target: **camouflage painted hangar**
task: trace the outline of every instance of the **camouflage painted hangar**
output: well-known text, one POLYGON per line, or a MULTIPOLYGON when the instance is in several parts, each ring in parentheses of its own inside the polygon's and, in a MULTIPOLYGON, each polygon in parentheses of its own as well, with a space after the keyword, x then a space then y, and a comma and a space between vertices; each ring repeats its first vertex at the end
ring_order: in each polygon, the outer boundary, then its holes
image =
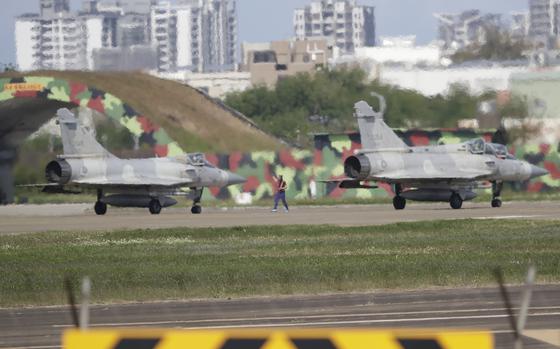
MULTIPOLYGON (((27 137, 55 115, 57 109, 64 107, 72 108, 78 106, 91 108, 125 127, 143 143, 148 144, 156 156, 177 156, 186 152, 168 134, 164 129, 145 116, 138 113, 116 96, 87 85, 49 77, 0 78, 0 168, 0 203, 12 203, 14 197, 13 180, 11 170, 17 154, 17 149, 27 137)), ((222 189, 214 188, 205 193, 206 198, 231 198, 242 192, 250 192, 256 200, 273 195, 273 174, 283 174, 290 184, 288 194, 290 198, 306 199, 313 194, 338 198, 368 198, 374 196, 389 196, 392 188, 386 187, 371 191, 346 190, 325 185, 317 181, 343 175, 342 160, 360 147, 359 134, 321 135, 315 136, 315 150, 290 150, 251 152, 233 152, 229 154, 207 154, 208 160, 222 168, 235 172, 248 178, 247 184, 222 189)), ((560 186, 560 158, 558 146, 550 144, 539 144, 512 149, 516 156, 547 169, 551 174, 516 188, 533 192, 551 190, 560 186)), ((478 134, 471 130, 435 130, 431 131, 413 130, 398 133, 410 145, 422 145, 444 143, 455 143, 480 136, 490 139, 493 133, 478 134)))

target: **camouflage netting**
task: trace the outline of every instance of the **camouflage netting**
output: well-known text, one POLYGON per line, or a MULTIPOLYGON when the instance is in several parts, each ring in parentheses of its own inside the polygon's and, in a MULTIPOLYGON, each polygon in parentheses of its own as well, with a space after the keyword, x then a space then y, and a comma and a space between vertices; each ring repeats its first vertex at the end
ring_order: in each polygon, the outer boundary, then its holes
MULTIPOLYGON (((304 151, 300 150, 277 152, 258 152, 250 154, 233 153, 228 155, 207 155, 211 163, 238 173, 248 178, 248 182, 241 186, 211 190, 211 196, 222 199, 233 197, 242 191, 252 193, 255 199, 268 198, 273 192, 273 174, 282 174, 290 185, 286 195, 290 198, 305 199, 310 197, 310 184, 315 181, 318 197, 345 198, 361 198, 386 197, 394 194, 390 185, 381 184, 380 189, 370 190, 342 189, 333 184, 318 183, 319 180, 334 179, 344 177, 343 163, 345 158, 361 148, 360 135, 356 133, 333 135, 316 135, 314 151, 304 151)), ((560 185, 560 152, 557 145, 542 144, 511 148, 511 152, 517 157, 548 170, 551 174, 522 183, 511 184, 512 189, 519 191, 542 192, 556 190, 560 185)), ((398 135, 410 146, 417 146, 458 143, 474 138, 481 137, 490 142, 495 133, 486 131, 478 132, 467 129, 457 129, 455 130, 417 130, 397 131, 398 135)))
MULTIPOLYGON (((290 198, 304 199, 310 197, 312 182, 316 185, 318 197, 328 196, 334 198, 370 198, 376 196, 387 196, 392 194, 391 186, 383 185, 377 190, 348 190, 338 188, 334 185, 320 183, 319 180, 331 179, 343 177, 343 160, 361 147, 359 133, 339 135, 320 135, 315 137, 315 147, 314 151, 300 150, 285 150, 278 152, 264 152, 220 154, 207 154, 208 160, 215 165, 247 177, 248 181, 244 185, 225 188, 211 188, 205 195, 207 199, 212 197, 222 199, 231 198, 242 192, 251 192, 255 199, 267 198, 273 194, 273 175, 282 174, 290 185, 286 195, 290 198)), ((157 156, 177 156, 185 153, 177 143, 169 137, 167 132, 145 116, 140 115, 117 97, 86 85, 53 78, 35 77, 0 79, 0 102, 15 98, 41 98, 75 104, 98 111, 124 126, 143 143, 150 145, 157 156)), ((528 182, 515 185, 513 189, 532 192, 549 191, 560 187, 560 159, 558 145, 540 144, 510 149, 514 155, 531 163, 546 168, 550 174, 528 182)), ((457 143, 477 137, 482 137, 489 141, 492 137, 493 133, 460 129, 427 131, 419 130, 401 131, 397 132, 410 146, 457 143)))
POLYGON ((149 144, 157 156, 170 156, 182 154, 183 151, 177 143, 171 139, 165 131, 145 116, 141 115, 118 98, 110 94, 85 85, 64 80, 46 77, 27 77, 23 78, 0 79, 0 103, 15 98, 39 98, 73 104, 89 108, 107 116, 116 122, 123 125, 133 134, 138 137, 141 143, 149 144))

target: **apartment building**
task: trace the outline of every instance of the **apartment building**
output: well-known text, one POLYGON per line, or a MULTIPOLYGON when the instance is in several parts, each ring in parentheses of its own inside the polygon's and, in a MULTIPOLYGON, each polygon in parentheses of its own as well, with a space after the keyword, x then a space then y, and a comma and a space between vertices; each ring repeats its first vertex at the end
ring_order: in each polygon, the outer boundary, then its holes
POLYGON ((461 49, 474 44, 481 45, 485 43, 486 39, 486 28, 491 27, 502 28, 501 15, 497 14, 484 14, 479 10, 469 10, 459 13, 437 13, 433 15, 440 21, 438 25, 439 39, 444 43, 444 48, 454 50, 461 49))
POLYGON ((529 0, 530 24, 529 35, 534 42, 542 44, 547 47, 548 47, 553 40, 559 36, 560 30, 560 0, 529 0))
POLYGON ((356 48, 367 46, 375 46, 376 37, 375 24, 375 14, 373 6, 361 6, 357 4, 356 0, 322 0, 310 2, 311 4, 301 9, 295 9, 293 17, 293 21, 295 36, 299 41, 308 38, 324 37, 331 39, 336 47, 343 53, 353 53, 356 48))
POLYGON ((236 5, 234 0, 190 0, 164 1, 157 4, 155 0, 83 0, 80 13, 69 13, 69 0, 39 0, 40 13, 23 15, 17 18, 15 28, 18 67, 23 70, 46 69, 85 69, 122 70, 128 67, 143 67, 150 70, 156 69, 162 72, 192 71, 197 72, 218 72, 235 70, 237 51, 237 32, 236 5))
POLYGON ((76 18, 65 12, 61 12, 44 17, 37 15, 24 15, 17 18, 15 27, 16 47, 16 56, 19 69, 26 71, 28 70, 43 69, 66 70, 71 69, 78 70, 92 68, 91 52, 96 48, 101 47, 102 27, 102 18, 96 17, 86 17, 76 18))
POLYGON ((157 49, 158 61, 158 70, 162 72, 193 71, 198 72, 215 72, 230 71, 235 69, 237 50, 237 26, 235 1, 225 0, 179 0, 176 5, 166 1, 152 7, 151 14, 151 21, 152 41, 157 49))

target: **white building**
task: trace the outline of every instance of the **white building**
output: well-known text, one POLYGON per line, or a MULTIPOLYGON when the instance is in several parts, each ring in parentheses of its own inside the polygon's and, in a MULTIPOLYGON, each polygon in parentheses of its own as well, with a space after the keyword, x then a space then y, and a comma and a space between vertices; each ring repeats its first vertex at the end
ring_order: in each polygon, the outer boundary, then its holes
POLYGON ((165 73, 154 71, 151 74, 160 78, 165 79, 174 80, 188 85, 204 92, 213 98, 222 99, 229 93, 236 92, 241 92, 252 87, 250 72, 234 72, 212 73, 197 73, 187 72, 165 73))
POLYGON ((529 0, 530 22, 530 26, 529 33, 532 39, 545 45, 548 46, 551 39, 559 35, 560 15, 559 11, 560 9, 560 0, 529 0))
POLYGON ((188 71, 201 72, 218 72, 234 70, 237 56, 237 24, 235 8, 235 2, 228 0, 183 0, 174 5, 167 1, 152 7, 151 18, 152 43, 157 47, 158 57, 158 70, 164 72, 188 71))
POLYGON ((306 38, 312 38, 321 37, 330 38, 336 47, 337 47, 344 53, 353 53, 357 48, 367 46, 375 46, 376 37, 375 28, 375 15, 373 6, 361 6, 357 5, 356 0, 320 0, 311 2, 311 4, 302 9, 295 9, 293 17, 293 22, 295 35, 297 39, 302 40, 306 38))
POLYGON ((387 65, 402 65, 408 67, 419 66, 440 66, 442 62, 442 51, 440 47, 434 44, 422 46, 416 46, 415 41, 415 36, 409 36, 405 37, 382 37, 380 41, 380 45, 375 47, 364 47, 356 48, 354 56, 359 60, 369 59, 378 64, 387 65))
POLYGON ((66 13, 59 13, 48 17, 42 17, 35 15, 25 15, 17 18, 15 27, 16 55, 18 68, 25 71, 39 69, 72 70, 93 69, 91 54, 94 49, 101 47, 102 27, 102 18, 93 16, 74 17, 66 13))
POLYGON ((501 91, 510 89, 510 79, 513 74, 521 73, 529 71, 527 67, 514 67, 492 66, 490 67, 471 67, 427 69, 409 69, 386 67, 381 68, 380 75, 380 82, 401 88, 413 90, 427 96, 444 95, 448 93, 451 86, 456 85, 467 87, 472 94, 479 94, 489 91, 501 91))

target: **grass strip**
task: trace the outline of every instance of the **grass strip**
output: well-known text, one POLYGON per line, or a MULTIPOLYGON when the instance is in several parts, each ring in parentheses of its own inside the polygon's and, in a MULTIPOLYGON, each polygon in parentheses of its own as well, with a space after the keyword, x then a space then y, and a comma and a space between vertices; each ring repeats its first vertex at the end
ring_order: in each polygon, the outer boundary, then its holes
POLYGON ((500 265, 508 282, 521 283, 528 264, 533 263, 538 267, 538 282, 560 282, 560 221, 488 220, 459 220, 393 224, 384 226, 345 228, 330 226, 268 226, 200 229, 191 228, 123 231, 96 233, 46 233, 0 236, 0 306, 64 304, 63 278, 68 275, 76 282, 85 275, 91 276, 93 286, 93 301, 99 302, 136 301, 162 299, 212 298, 260 295, 303 294, 361 291, 375 289, 407 289, 444 286, 477 286, 493 284, 492 269, 500 265))

